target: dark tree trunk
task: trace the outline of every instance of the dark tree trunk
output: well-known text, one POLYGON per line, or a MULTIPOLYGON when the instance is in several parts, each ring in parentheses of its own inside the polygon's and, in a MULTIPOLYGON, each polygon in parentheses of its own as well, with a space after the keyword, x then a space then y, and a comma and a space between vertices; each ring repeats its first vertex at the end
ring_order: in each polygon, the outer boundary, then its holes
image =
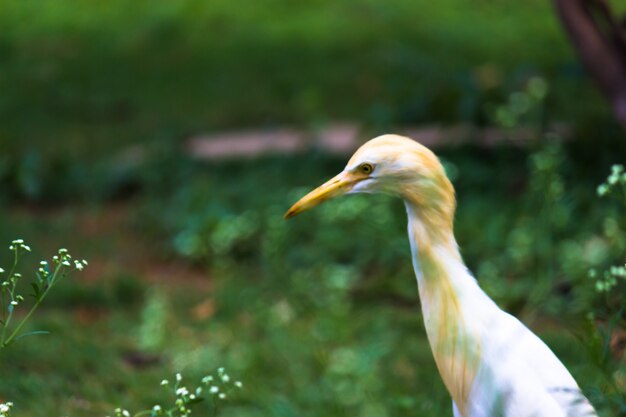
POLYGON ((553 0, 559 16, 571 40, 578 52, 584 64, 612 105, 616 118, 626 131, 626 38, 625 21, 621 22, 614 16, 605 0, 553 0))

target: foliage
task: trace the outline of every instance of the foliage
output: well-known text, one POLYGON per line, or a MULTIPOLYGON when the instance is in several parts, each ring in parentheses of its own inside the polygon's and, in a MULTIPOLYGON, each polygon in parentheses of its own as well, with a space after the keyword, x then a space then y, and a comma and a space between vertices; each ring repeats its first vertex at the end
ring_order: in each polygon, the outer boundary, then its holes
MULTIPOLYGON (((118 275, 100 267, 94 283, 67 281, 52 294, 45 315, 34 318, 36 328, 51 328, 64 343, 24 344, 20 352, 6 348, 0 362, 6 379, 0 380, 0 392, 20 405, 21 416, 46 415, 46 410, 61 409, 66 415, 103 415, 119 404, 136 411, 146 404, 163 404, 163 396, 150 388, 162 375, 180 371, 192 379, 202 379, 201 371, 221 363, 246 378, 246 387, 224 412, 224 416, 316 416, 319 404, 324 404, 325 415, 391 415, 415 412, 425 416, 449 413, 449 399, 437 374, 422 327, 405 230, 405 216, 401 202, 381 196, 352 196, 328 203, 287 223, 282 218, 283 211, 306 191, 339 171, 345 161, 318 155, 201 164, 186 160, 160 159, 144 173, 159 173, 132 204, 133 229, 141 238, 133 248, 119 243, 130 237, 119 227, 111 227, 89 246, 86 237, 74 237, 91 258, 120 265, 118 275), (154 270, 168 267, 162 259, 185 260, 202 277, 201 286, 171 271, 151 289, 157 277, 127 270, 124 259, 146 257, 143 247, 150 248, 154 270), (22 354, 29 358, 23 369, 15 366, 22 354), (24 372, 42 376, 42 381, 24 376, 24 372), (132 295, 114 295, 130 287, 132 295), (73 356, 62 354, 71 345, 73 356)), ((579 313, 589 311, 595 300, 594 282, 585 277, 588 266, 601 268, 619 248, 595 232, 598 224, 604 224, 606 213, 617 213, 604 201, 588 205, 593 182, 579 174, 575 149, 566 144, 553 144, 531 152, 464 148, 439 151, 459 174, 455 183, 460 198, 456 230, 465 258, 481 283, 501 305, 526 319, 548 342, 586 388, 600 385, 600 373, 586 361, 581 345, 561 327, 543 327, 545 317, 566 322, 568 328, 577 329, 579 313), (552 247, 553 259, 543 251, 552 247), (543 197, 552 188, 552 197, 543 197), (564 209, 567 221, 561 224, 564 209)), ((61 230, 79 230, 81 223, 68 222, 66 215, 55 215, 61 230)))
MULTIPOLYGON (((0 326, 1 330, 0 337, 0 351, 19 339, 28 336, 48 333, 44 331, 32 331, 25 333, 21 331, 23 327, 57 282, 65 276, 73 265, 76 270, 82 271, 87 264, 85 260, 72 260, 72 256, 63 248, 58 250, 58 255, 54 255, 52 259, 53 265, 52 269, 46 260, 42 260, 33 280, 29 284, 33 291, 31 296, 35 301, 26 314, 11 331, 11 322, 17 307, 26 299, 16 291, 22 274, 16 271, 20 260, 23 254, 31 251, 30 246, 26 245, 22 239, 14 239, 9 247, 13 254, 13 264, 7 275, 3 279, 4 269, 0 267, 0 305, 1 313, 0 326)), ((13 402, 0 403, 0 417, 10 417, 13 406, 13 402)))
MULTIPOLYGON (((24 297, 16 292, 21 276, 16 270, 23 254, 31 251, 30 246, 26 245, 22 239, 17 239, 12 241, 9 249, 14 253, 14 260, 13 265, 6 278, 0 284, 0 297, 2 312, 1 327, 0 350, 5 348, 20 338, 32 335, 49 333, 44 331, 33 331, 26 333, 21 332, 22 328, 42 302, 51 289, 65 276, 73 265, 76 270, 82 271, 87 264, 86 260, 73 260, 66 248, 59 249, 58 254, 52 257, 53 269, 45 259, 41 261, 35 277, 29 284, 32 289, 33 304, 26 314, 15 327, 13 331, 6 332, 10 327, 16 307, 25 301, 24 297)), ((173 405, 169 408, 158 404, 147 410, 136 412, 135 417, 146 415, 154 417, 162 415, 169 417, 187 417, 196 404, 204 402, 209 404, 212 416, 216 416, 220 407, 220 403, 227 399, 231 391, 235 388, 241 389, 244 385, 239 381, 233 382, 223 367, 218 369, 215 375, 208 375, 202 378, 202 385, 191 392, 182 384, 182 375, 177 372, 175 384, 171 387, 168 380, 163 380, 160 385, 167 390, 171 390, 174 397, 173 405)), ((11 417, 11 411, 14 406, 13 402, 0 403, 0 417, 11 417)), ((147 306, 146 314, 162 311, 162 299, 156 298, 152 304, 147 306)), ((116 408, 115 417, 130 417, 130 413, 126 409, 116 408)), ((161 330, 153 326, 144 332, 151 330, 161 330)), ((5 273, 4 269, 0 268, 0 276, 5 273)))
POLYGON ((624 255, 626 248, 626 176, 623 165, 613 165, 609 176, 597 189, 598 196, 602 198, 612 197, 617 203, 618 209, 607 214, 603 222, 604 228, 603 232, 604 238, 613 250, 610 257, 606 258, 606 264, 620 262, 607 267, 601 274, 594 268, 589 271, 589 277, 596 292, 595 302, 587 315, 589 325, 585 340, 592 360, 601 371, 604 378, 601 386, 594 391, 597 402, 617 415, 623 415, 626 410, 626 365, 623 346, 625 342, 626 314, 624 310, 623 295, 626 288, 626 267, 624 255))
POLYGON ((484 1, 474 5, 462 0, 333 1, 297 2, 274 0, 252 3, 137 0, 130 9, 125 1, 115 0, 96 6, 86 1, 56 0, 39 1, 37 5, 8 0, 0 11, 0 126, 0 180, 4 198, 19 198, 32 201, 101 199, 125 193, 133 183, 132 161, 138 154, 131 144, 181 140, 192 133, 254 126, 297 125, 315 131, 330 120, 354 120, 373 132, 388 131, 405 124, 462 123, 489 124, 484 105, 507 97, 507 93, 531 75, 541 71, 553 87, 549 106, 555 117, 584 124, 607 122, 606 107, 583 75, 555 18, 549 3, 535 0, 521 3, 512 0, 484 1))
MULTIPOLYGON (((170 382, 165 379, 161 381, 161 386, 170 391, 174 398, 174 404, 169 407, 165 407, 159 404, 155 405, 150 409, 137 412, 134 417, 148 415, 152 417, 162 416, 173 417, 185 417, 189 416, 195 406, 201 403, 207 403, 213 417, 217 415, 221 403, 227 399, 234 388, 241 389, 244 385, 239 381, 231 381, 230 376, 226 373, 224 368, 218 368, 216 374, 208 375, 202 378, 202 385, 198 386, 190 391, 187 387, 182 385, 183 376, 179 373, 176 374, 175 382, 172 387, 170 382)), ((118 407, 115 411, 115 417, 131 417, 130 411, 118 407)))
POLYGON ((7 402, 5 403, 0 403, 0 417, 10 417, 11 415, 11 408, 12 410, 14 404, 11 402, 7 402))
POLYGON ((26 245, 22 239, 17 239, 12 241, 9 248, 14 254, 13 264, 5 279, 1 277, 5 271, 0 267, 0 304, 2 319, 0 319, 1 334, 0 339, 0 349, 5 348, 15 341, 23 337, 48 332, 36 331, 25 333, 20 332, 24 325, 43 301, 50 291, 68 272, 73 265, 76 270, 82 271, 87 264, 86 260, 72 260, 72 256, 63 248, 58 250, 58 255, 54 255, 52 259, 52 268, 47 261, 42 260, 33 280, 29 284, 32 290, 31 298, 35 301, 26 314, 12 330, 10 330, 15 310, 26 299, 17 292, 17 286, 23 275, 16 270, 23 253, 32 251, 30 246, 26 245))
MULTIPOLYGON (((221 411, 225 417, 449 415, 449 398, 439 378, 422 327, 401 202, 381 196, 354 196, 331 202, 286 224, 282 212, 302 194, 340 170, 346 161, 319 152, 233 161, 195 161, 185 154, 180 142, 198 132, 292 124, 315 132, 329 120, 352 120, 369 135, 421 123, 496 125, 506 129, 495 146, 450 146, 437 149, 453 175, 459 203, 455 230, 465 259, 484 289, 503 307, 522 318, 549 343, 605 415, 623 415, 617 362, 609 348, 624 319, 616 317, 624 284, 609 268, 624 262, 623 208, 606 199, 595 200, 590 192, 616 156, 626 154, 603 103, 585 79, 545 1, 359 1, 267 2, 118 1, 44 0, 36 3, 7 1, 0 10, 0 239, 20 234, 44 248, 60 235, 91 259, 84 281, 64 280, 22 329, 48 329, 58 335, 41 343, 10 344, 1 352, 0 402, 10 399, 19 405, 20 416, 104 415, 120 404, 137 411, 148 404, 174 405, 178 398, 153 389, 154 381, 180 371, 193 382, 218 363, 245 377, 246 387, 221 411), (518 132, 531 134, 522 142, 512 140, 518 132), (110 222, 121 206, 122 222, 110 222), (555 136, 554 122, 568 134, 555 136), (578 341, 569 331, 586 332, 578 341), (592 350, 592 364, 582 348, 592 350)), ((23 278, 11 289, 16 296, 29 290, 23 278)), ((35 280, 41 293, 46 284, 35 280)))

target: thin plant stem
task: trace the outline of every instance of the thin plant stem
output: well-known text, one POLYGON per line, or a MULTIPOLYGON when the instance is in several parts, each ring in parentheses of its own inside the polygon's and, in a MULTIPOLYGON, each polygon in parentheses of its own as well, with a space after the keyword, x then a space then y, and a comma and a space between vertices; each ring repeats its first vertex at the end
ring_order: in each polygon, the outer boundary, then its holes
MULTIPOLYGON (((2 303, 3 325, 2 334, 0 340, 1 342, 0 347, 4 347, 5 345, 4 341, 6 336, 6 331, 9 325, 12 318, 13 312, 13 308, 9 311, 8 309, 9 301, 5 299, 5 293, 3 290, 2 295, 2 303), (8 318, 6 315, 7 310, 8 312, 8 318)), ((19 247, 15 247, 14 254, 14 262, 12 267, 8 275, 7 274, 8 280, 12 278, 15 272, 15 270, 19 261, 19 247)), ((11 295, 11 302, 13 297, 13 291, 9 290, 7 286, 7 290, 11 295)), ((15 287, 15 284, 12 286, 15 287)))
MULTIPOLYGON (((23 319, 19 323, 14 330, 6 340, 4 340, 4 333, 2 343, 0 347, 1 348, 8 346, 19 333, 24 324, 25 324, 44 299, 56 282, 59 274, 63 270, 63 265, 58 265, 47 288, 36 301, 23 319)), ((6 330, 6 325, 3 331, 6 330)))
MULTIPOLYGON (((9 290, 3 286, 4 282, 8 282, 9 281, 5 280, 0 283, 1 287, 0 288, 0 308, 2 312, 2 323, 4 329, 4 327, 7 304, 5 300, 6 292, 9 290)), ((0 340, 2 340, 1 337, 0 340)))

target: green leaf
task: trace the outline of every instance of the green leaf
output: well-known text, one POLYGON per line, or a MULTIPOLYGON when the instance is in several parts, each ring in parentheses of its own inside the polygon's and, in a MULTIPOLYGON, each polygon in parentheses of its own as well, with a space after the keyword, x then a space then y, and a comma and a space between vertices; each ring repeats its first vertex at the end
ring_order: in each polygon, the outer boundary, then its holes
POLYGON ((194 399, 190 399, 187 401, 187 405, 191 405, 199 403, 205 401, 205 399, 201 397, 195 397, 194 399))
POLYGON ((24 337, 41 334, 48 334, 51 332, 45 331, 33 331, 29 332, 21 334, 13 339, 16 341, 24 337))
POLYGON ((37 300, 39 300, 40 296, 40 289, 37 283, 33 282, 30 283, 30 284, 33 289, 33 292, 32 296, 37 300))
POLYGON ((36 276, 39 283, 42 284, 44 282, 44 278, 42 276, 39 272, 36 272, 36 276))

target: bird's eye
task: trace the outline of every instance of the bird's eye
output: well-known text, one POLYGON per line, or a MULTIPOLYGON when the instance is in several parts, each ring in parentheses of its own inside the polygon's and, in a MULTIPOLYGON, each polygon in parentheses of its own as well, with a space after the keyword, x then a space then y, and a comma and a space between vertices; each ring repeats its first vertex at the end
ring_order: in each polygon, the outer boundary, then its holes
POLYGON ((364 163, 359 166, 359 171, 364 174, 368 175, 372 173, 374 169, 374 167, 372 164, 368 163, 364 163))

